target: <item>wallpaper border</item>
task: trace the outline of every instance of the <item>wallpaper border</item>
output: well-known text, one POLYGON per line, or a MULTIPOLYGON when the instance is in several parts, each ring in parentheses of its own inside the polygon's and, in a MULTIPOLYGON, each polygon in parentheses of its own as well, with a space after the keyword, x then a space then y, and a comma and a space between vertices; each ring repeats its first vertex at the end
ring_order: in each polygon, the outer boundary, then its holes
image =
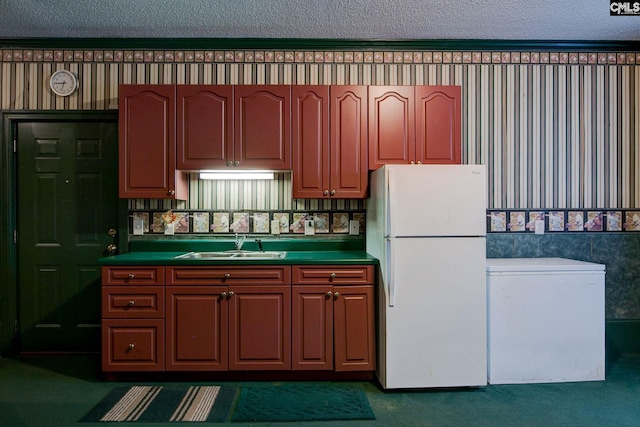
POLYGON ((594 52, 510 51, 392 51, 382 50, 370 51, 306 50, 167 50, 126 50, 114 49, 110 50, 50 49, 2 49, 2 62, 49 62, 98 63, 271 63, 328 64, 557 64, 580 65, 631 65, 640 64, 640 52, 594 52))

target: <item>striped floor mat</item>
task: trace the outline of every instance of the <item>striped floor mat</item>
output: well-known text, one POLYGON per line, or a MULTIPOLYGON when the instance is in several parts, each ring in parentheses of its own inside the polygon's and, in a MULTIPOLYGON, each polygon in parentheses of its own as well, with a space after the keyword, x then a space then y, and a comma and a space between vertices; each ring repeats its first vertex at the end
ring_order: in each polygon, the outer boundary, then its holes
POLYGON ((96 407, 79 421, 83 422, 227 422, 239 388, 231 386, 172 386, 145 386, 119 387, 112 390, 96 407))

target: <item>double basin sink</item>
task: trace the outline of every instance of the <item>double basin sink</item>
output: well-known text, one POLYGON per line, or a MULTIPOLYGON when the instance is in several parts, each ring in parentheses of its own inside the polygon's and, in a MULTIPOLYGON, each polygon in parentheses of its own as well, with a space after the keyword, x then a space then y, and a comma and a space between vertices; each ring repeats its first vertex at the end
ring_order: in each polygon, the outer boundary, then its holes
POLYGON ((286 257, 287 251, 256 251, 234 250, 230 250, 228 251, 206 252, 190 252, 176 256, 175 259, 181 259, 224 260, 267 260, 282 259, 286 257))

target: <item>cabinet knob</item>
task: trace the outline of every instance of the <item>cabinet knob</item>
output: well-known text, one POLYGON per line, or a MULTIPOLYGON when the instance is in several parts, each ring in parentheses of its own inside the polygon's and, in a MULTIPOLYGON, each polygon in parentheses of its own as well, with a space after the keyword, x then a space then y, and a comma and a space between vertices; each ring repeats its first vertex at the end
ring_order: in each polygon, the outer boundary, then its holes
POLYGON ((169 196, 173 196, 175 195, 175 191, 173 190, 169 190, 168 193, 169 196))
POLYGON ((339 298, 340 294, 340 293, 336 291, 334 294, 334 298, 336 299, 339 298))
POLYGON ((229 291, 228 296, 230 299, 234 294, 234 292, 233 291, 229 291))
POLYGON ((233 162, 231 161, 227 161, 226 164, 226 166, 230 167, 233 166, 233 162))
POLYGON ((228 273, 225 273, 224 275, 224 279, 228 279, 232 276, 228 273))
POLYGON ((412 165, 416 163, 412 160, 411 162, 410 160, 410 164, 412 164, 412 165))
POLYGON ((135 344, 133 343, 129 343, 127 348, 129 352, 130 351, 133 350, 135 348, 135 344))
POLYGON ((336 278, 336 273, 331 273, 330 275, 330 279, 332 280, 336 278))
POLYGON ((135 305, 135 301, 134 300, 130 300, 127 305, 129 306, 133 306, 135 305))
POLYGON ((323 192, 324 197, 325 196, 328 196, 329 192, 329 191, 325 189, 323 192))
POLYGON ((226 298, 227 296, 227 292, 224 292, 224 291, 219 295, 223 298, 226 298))
POLYGON ((335 190, 331 190, 330 195, 333 196, 335 195, 336 191, 335 190))
POLYGON ((333 296, 333 292, 332 291, 328 291, 326 294, 329 298, 333 296))
POLYGON ((238 161, 236 161, 233 163, 234 167, 237 167, 238 166, 240 162, 238 161))
POLYGON ((419 164, 419 165, 423 163, 420 161, 418 161, 417 164, 419 164))
POLYGON ((107 253, 110 255, 114 255, 115 254, 117 250, 117 246, 114 244, 109 244, 106 248, 107 253))
POLYGON ((135 278, 135 274, 131 273, 129 273, 128 276, 129 279, 133 279, 135 278))

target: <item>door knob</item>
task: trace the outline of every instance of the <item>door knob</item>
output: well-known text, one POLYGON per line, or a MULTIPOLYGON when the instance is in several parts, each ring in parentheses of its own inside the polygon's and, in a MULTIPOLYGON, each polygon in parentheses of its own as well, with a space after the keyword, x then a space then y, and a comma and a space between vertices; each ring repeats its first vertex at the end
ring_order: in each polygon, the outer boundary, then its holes
POLYGON ((106 251, 111 255, 115 254, 117 250, 117 246, 114 244, 110 244, 106 247, 106 251))

